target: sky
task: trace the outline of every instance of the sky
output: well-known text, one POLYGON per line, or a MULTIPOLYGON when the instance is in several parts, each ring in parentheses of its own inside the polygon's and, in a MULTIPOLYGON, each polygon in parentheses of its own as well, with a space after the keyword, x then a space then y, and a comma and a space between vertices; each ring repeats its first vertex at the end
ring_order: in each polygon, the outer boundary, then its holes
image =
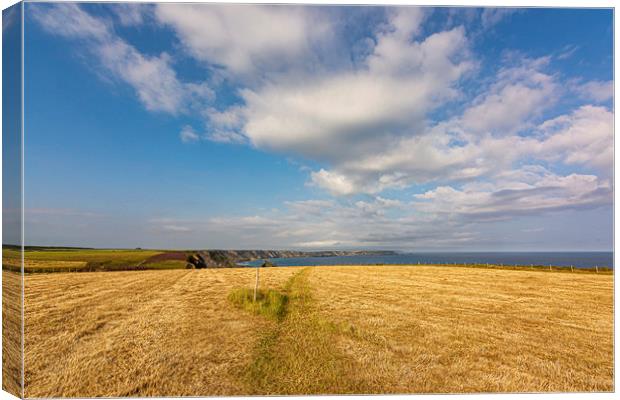
POLYGON ((608 9, 430 8, 414 7, 94 3, 82 4, 26 3, 24 20, 25 244, 134 248, 390 249, 408 251, 504 251, 611 250, 613 237, 613 94, 612 11, 608 9))

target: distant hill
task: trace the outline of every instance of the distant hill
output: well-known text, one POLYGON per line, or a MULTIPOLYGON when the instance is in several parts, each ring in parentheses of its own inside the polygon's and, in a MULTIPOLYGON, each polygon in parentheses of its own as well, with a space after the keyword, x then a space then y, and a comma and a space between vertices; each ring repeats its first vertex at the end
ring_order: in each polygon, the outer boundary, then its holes
POLYGON ((228 266, 232 267, 241 262, 245 262, 259 259, 282 258, 313 257, 353 256, 354 255, 392 255, 397 253, 390 251, 380 251, 358 250, 350 251, 340 250, 318 251, 275 250, 206 250, 195 252, 202 256, 208 266, 224 267, 228 266))

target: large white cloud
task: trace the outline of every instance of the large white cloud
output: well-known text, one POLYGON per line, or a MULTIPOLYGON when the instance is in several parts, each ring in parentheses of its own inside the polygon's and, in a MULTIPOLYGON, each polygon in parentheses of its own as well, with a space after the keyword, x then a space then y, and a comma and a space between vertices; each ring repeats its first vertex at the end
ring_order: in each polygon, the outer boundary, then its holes
MULTIPOLYGON (((359 67, 328 74, 291 73, 268 81, 258 87, 239 91, 244 103, 233 108, 235 118, 225 118, 226 128, 230 128, 229 119, 236 121, 234 129, 246 136, 252 144, 258 148, 292 153, 306 157, 333 163, 339 160, 348 160, 389 147, 402 136, 409 136, 423 131, 427 113, 457 96, 456 84, 461 77, 473 68, 473 63, 469 56, 467 40, 463 28, 440 32, 419 40, 412 39, 418 31, 422 15, 418 8, 405 8, 391 13, 389 23, 379 30, 373 50, 359 67)), ((211 130, 221 130, 221 114, 230 115, 231 109, 208 114, 211 130)))

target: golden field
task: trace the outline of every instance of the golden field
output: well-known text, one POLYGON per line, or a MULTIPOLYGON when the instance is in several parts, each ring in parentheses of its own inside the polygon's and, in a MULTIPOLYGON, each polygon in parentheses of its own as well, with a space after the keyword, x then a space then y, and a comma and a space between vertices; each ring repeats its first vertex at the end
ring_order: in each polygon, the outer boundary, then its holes
POLYGON ((21 322, 22 306, 21 300, 22 284, 22 278, 21 274, 13 272, 3 271, 2 282, 2 376, 2 389, 11 393, 18 397, 22 395, 21 389, 22 369, 22 340, 21 330, 22 326, 21 322))
POLYGON ((249 307, 235 295, 241 288, 252 288, 256 271, 250 268, 38 274, 25 276, 25 397, 151 396, 261 394, 501 392, 613 391, 613 275, 450 267, 363 266, 299 268, 265 268, 260 271, 261 289, 271 289, 272 298, 287 300, 264 308, 249 307))

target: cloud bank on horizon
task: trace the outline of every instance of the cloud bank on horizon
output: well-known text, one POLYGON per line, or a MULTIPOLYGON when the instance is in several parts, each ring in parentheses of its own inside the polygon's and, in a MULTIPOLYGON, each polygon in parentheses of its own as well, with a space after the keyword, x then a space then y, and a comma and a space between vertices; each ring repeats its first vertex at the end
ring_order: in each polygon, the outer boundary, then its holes
MULTIPOLYGON (((168 209, 128 223, 148 227, 126 229, 145 238, 146 245, 161 246, 168 242, 178 247, 473 249, 523 249, 540 248, 611 249, 611 221, 613 196, 613 84, 611 80, 611 47, 594 55, 610 68, 581 74, 587 43, 567 43, 554 38, 528 37, 525 33, 537 13, 547 13, 548 21, 554 21, 554 10, 393 7, 343 7, 191 4, 124 4, 97 5, 63 4, 28 4, 27 15, 50 39, 70 45, 75 53, 90 60, 82 65, 110 87, 130 87, 129 96, 154 117, 166 116, 179 127, 173 134, 183 148, 216 146, 224 152, 243 148, 288 160, 286 168, 296 168, 303 177, 303 196, 279 200, 260 212, 249 208, 215 215, 176 215, 168 209), (565 228, 568 219, 584 230, 569 238, 557 233, 565 228), (594 235, 582 221, 594 219, 602 231, 594 235), (147 45, 149 35, 161 45, 147 45), (549 231, 538 240, 534 232, 549 231), (544 52, 534 41, 545 42, 544 52)), ((47 227, 71 220, 66 211, 46 222, 47 227)), ((105 239, 92 238, 91 245, 118 245, 105 239)), ((611 11, 599 10, 601 17, 611 25, 611 11)), ((32 221, 33 238, 46 237, 32 221)))

